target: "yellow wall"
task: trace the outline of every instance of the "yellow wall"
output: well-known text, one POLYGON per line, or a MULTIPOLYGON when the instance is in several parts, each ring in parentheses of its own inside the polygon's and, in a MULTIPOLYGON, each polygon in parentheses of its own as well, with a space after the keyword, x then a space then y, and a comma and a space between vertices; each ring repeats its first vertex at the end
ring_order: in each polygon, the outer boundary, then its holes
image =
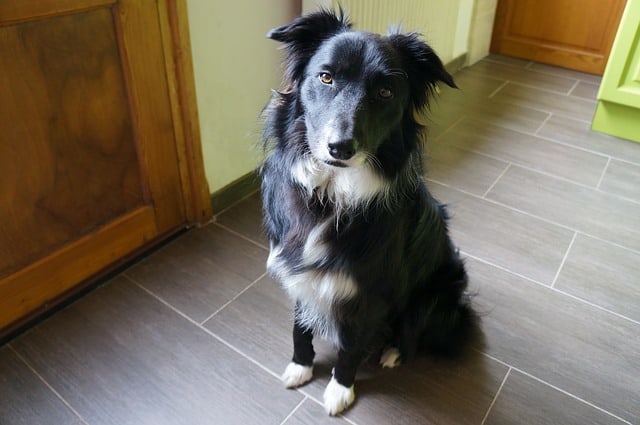
MULTIPOLYGON (((235 0, 231 1, 211 0, 188 0, 188 6, 195 78, 205 169, 211 192, 215 192, 255 169, 262 156, 259 146, 260 130, 259 114, 270 95, 270 89, 281 87, 281 54, 278 44, 264 37, 268 30, 288 22, 300 13, 300 7, 306 11, 316 10, 318 4, 331 5, 331 0, 235 0)), ((388 25, 400 24, 405 31, 420 31, 446 63, 468 52, 470 28, 475 0, 341 0, 340 2, 349 12, 358 29, 386 32, 388 25), (372 12, 381 6, 389 9, 377 17, 372 12)))
POLYGON ((266 33, 273 27, 287 23, 299 13, 296 0, 271 0, 267 1, 245 0, 222 1, 218 0, 188 0, 188 13, 203 153, 207 178, 212 193, 255 169, 261 155, 258 143, 260 136, 259 113, 269 99, 272 88, 278 88, 281 80, 280 57, 276 42, 266 39, 266 33))

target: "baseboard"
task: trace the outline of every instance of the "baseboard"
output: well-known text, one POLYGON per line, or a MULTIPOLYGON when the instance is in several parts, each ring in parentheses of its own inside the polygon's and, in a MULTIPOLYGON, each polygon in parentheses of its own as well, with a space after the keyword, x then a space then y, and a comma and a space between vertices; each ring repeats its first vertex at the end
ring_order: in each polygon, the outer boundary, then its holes
POLYGON ((449 73, 453 75, 454 74, 459 70, 466 66, 467 57, 467 53, 464 53, 453 59, 446 64, 445 63, 445 68, 449 73))
POLYGON ((230 183, 221 189, 218 190, 211 195, 211 201, 214 215, 219 214, 247 196, 259 190, 260 186, 260 179, 257 171, 252 171, 230 183))

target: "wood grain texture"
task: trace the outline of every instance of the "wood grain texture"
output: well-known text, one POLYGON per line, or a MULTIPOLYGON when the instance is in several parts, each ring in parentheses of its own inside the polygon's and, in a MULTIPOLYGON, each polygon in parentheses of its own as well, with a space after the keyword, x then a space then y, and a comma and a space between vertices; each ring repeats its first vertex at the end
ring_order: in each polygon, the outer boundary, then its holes
POLYGON ((133 132, 110 14, 106 8, 95 11, 16 25, 0 27, 0 55, 13 58, 4 65, 0 78, 0 126, 3 130, 0 140, 0 167, 3 171, 0 187, 0 277, 6 276, 65 244, 90 232, 143 203, 133 132))
POLYGON ((190 224, 208 222, 212 214, 199 146, 192 73, 184 2, 67 0, 51 1, 0 2, 0 56, 9 57, 0 76, 0 167, 3 171, 0 190, 0 293, 7 296, 0 299, 0 336, 7 333, 9 324, 25 320, 57 303, 66 292, 121 262, 131 253, 190 224))
POLYGON ((28 315, 42 313, 51 307, 51 303, 59 302, 61 297, 76 285, 101 270, 117 262, 136 249, 151 241, 157 234, 157 230, 153 224, 153 212, 151 208, 145 207, 132 212, 112 222, 93 233, 77 240, 56 251, 54 255, 47 256, 0 280, 0 329, 7 327, 15 321, 28 315))
POLYGON ((205 174, 200 132, 191 49, 187 8, 186 0, 158 2, 160 28, 163 39, 164 53, 176 142, 176 150, 179 160, 186 219, 189 223, 204 224, 212 219, 213 211, 209 189, 205 174))
POLYGON ((619 21, 626 2, 621 0, 603 2, 599 0, 555 0, 551 1, 527 0, 498 0, 491 47, 492 52, 513 56, 601 75, 604 70, 619 21))

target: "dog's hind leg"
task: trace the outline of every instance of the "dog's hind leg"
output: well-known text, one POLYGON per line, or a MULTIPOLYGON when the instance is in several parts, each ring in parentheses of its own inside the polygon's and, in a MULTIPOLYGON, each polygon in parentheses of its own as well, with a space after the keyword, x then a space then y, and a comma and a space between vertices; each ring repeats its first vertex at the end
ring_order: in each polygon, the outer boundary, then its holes
POLYGON ((312 343, 313 336, 312 331, 301 325, 299 321, 297 311, 299 307, 297 304, 293 330, 293 337, 294 353, 291 361, 285 370, 281 378, 287 388, 294 388, 303 385, 312 379, 313 373, 313 361, 315 354, 312 343))

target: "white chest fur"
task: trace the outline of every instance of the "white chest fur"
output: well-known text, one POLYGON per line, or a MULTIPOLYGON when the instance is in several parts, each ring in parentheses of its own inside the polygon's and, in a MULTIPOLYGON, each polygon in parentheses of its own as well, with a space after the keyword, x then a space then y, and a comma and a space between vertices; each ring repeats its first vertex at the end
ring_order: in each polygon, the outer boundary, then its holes
POLYGON ((337 210, 353 208, 370 203, 380 195, 385 195, 389 189, 389 182, 367 162, 357 166, 341 168, 324 164, 310 156, 296 161, 291 168, 291 174, 294 180, 304 187, 310 197, 315 190, 321 197, 325 196, 335 204, 337 210))
POLYGON ((357 285, 353 279, 348 273, 323 270, 317 267, 323 260, 327 253, 328 246, 322 237, 328 227, 335 219, 331 217, 310 231, 301 254, 300 264, 289 264, 285 258, 281 257, 282 245, 272 246, 267 262, 267 268, 270 274, 279 280, 291 299, 300 303, 297 319, 301 324, 340 346, 340 341, 337 324, 334 319, 333 309, 336 303, 350 299, 357 293, 357 285))

